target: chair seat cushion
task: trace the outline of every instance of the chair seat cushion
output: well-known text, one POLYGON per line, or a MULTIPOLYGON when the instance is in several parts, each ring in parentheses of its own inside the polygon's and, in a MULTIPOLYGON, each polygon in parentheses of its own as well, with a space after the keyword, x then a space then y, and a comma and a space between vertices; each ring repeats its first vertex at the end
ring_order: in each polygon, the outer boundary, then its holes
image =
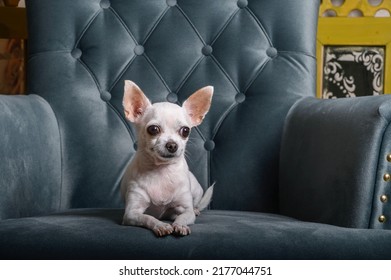
POLYGON ((159 239, 149 230, 138 227, 121 226, 123 209, 77 209, 46 216, 4 220, 0 222, 0 259, 7 259, 387 259, 391 258, 391 231, 381 230, 351 229, 322 224, 303 222, 280 215, 262 213, 212 210, 203 212, 196 220, 196 224, 191 226, 192 232, 190 236, 182 237, 169 236, 159 239))

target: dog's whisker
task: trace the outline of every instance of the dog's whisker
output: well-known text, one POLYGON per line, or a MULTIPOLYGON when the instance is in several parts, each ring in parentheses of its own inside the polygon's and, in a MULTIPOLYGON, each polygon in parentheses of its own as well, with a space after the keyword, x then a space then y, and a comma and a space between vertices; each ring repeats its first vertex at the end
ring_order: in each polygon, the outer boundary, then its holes
POLYGON ((185 152, 184 155, 185 159, 189 162, 191 162, 190 156, 189 152, 185 152))
POLYGON ((189 138, 187 144, 188 146, 192 146, 196 144, 196 142, 194 142, 198 139, 194 138, 189 138))

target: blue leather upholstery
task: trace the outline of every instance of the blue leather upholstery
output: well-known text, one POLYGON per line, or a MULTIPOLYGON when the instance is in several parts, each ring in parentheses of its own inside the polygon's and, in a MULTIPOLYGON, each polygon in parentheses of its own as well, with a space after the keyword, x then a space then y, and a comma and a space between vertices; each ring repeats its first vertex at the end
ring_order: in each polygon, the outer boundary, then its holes
POLYGON ((383 176, 390 171, 391 163, 387 161, 387 156, 391 151, 390 142, 391 100, 388 95, 375 98, 371 97, 337 100, 318 100, 311 98, 306 98, 298 102, 291 110, 287 118, 281 152, 280 175, 280 212, 300 219, 348 227, 363 228, 376 228, 391 229, 390 222, 382 223, 377 219, 382 215, 389 215, 391 209, 389 203, 382 202, 380 198, 384 195, 390 196, 391 192, 389 182, 384 181, 383 176))
POLYGON ((28 96, 0 96, 0 219, 45 214, 55 211, 59 209, 61 176, 61 155, 60 138, 56 119, 52 110, 47 102, 39 96, 33 94, 28 96))
MULTIPOLYGON (((1 210, 0 233, 0 258, 31 258, 342 258, 391 258, 391 232, 382 230, 352 229, 301 221, 289 217, 350 227, 373 227, 377 213, 385 210, 371 204, 380 189, 374 186, 383 128, 388 124, 388 118, 371 115, 385 99, 369 99, 376 106, 361 104, 356 111, 367 125, 358 130, 353 122, 351 134, 346 123, 337 121, 350 106, 348 102, 325 103, 314 98, 316 69, 315 46, 318 0, 72 0, 28 0, 27 4, 29 25, 28 89, 33 96, 14 98, 0 97, 0 107, 13 109, 0 114, 0 129, 15 141, 0 140, 0 155, 10 156, 27 163, 12 165, 0 160, 0 169, 10 175, 0 177, 1 210), (200 216, 192 227, 192 235, 180 239, 170 236, 159 240, 147 229, 120 226, 122 210, 106 209, 123 207, 118 190, 121 177, 137 146, 134 128, 124 120, 122 104, 124 79, 134 80, 153 102, 166 101, 180 104, 198 88, 213 84, 215 91, 211 109, 201 126, 193 130, 188 148, 188 160, 190 168, 205 188, 216 181, 211 209, 200 216), (354 170, 355 158, 368 160, 357 169, 368 173, 355 173, 353 183, 348 182, 343 171, 322 173, 324 166, 313 163, 318 140, 322 146, 321 160, 339 162, 340 156, 352 158, 339 165, 354 170), (347 132, 340 138, 345 141, 363 130, 373 143, 360 139, 348 152, 323 140, 324 132, 334 133, 334 128, 347 132), (330 125, 321 116, 326 110, 336 121, 330 125), (344 206, 345 193, 357 192, 344 206), (24 125, 21 138, 15 120, 24 125), (313 201, 320 186, 321 201, 313 201), (347 188, 341 195, 332 195, 341 188, 347 188), (364 146, 366 153, 357 156, 364 146), (383 243, 381 252, 376 248, 383 243)), ((355 122, 353 116, 343 121, 355 122)))
POLYGON ((30 35, 29 88, 48 100, 58 119, 63 150, 62 207, 103 207, 120 206, 118 198, 118 183, 123 170, 133 153, 134 130, 124 121, 122 103, 124 79, 131 79, 139 85, 153 102, 166 101, 181 103, 198 88, 213 84, 215 91, 212 108, 202 126, 193 132, 188 150, 190 167, 205 187, 217 180, 212 208, 219 209, 277 212, 278 154, 284 117, 291 106, 300 96, 314 94, 315 53, 314 46, 317 1, 277 1, 272 5, 265 1, 137 1, 70 1, 29 1, 28 7, 30 35), (104 172, 104 176, 95 176, 104 172))

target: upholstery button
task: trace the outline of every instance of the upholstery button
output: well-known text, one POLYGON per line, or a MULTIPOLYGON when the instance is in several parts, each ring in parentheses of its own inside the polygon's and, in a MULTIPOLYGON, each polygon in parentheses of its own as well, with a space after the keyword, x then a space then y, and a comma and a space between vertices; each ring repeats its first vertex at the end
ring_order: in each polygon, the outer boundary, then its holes
POLYGON ((237 103, 241 103, 245 101, 246 97, 244 93, 238 93, 237 95, 236 93, 235 99, 237 103))
POLYGON ((389 182, 391 179, 391 175, 388 173, 386 173, 386 175, 385 173, 383 177, 384 181, 389 182))
POLYGON ((266 54, 271 58, 275 58, 277 56, 278 52, 276 48, 272 47, 271 47, 266 50, 266 54))
POLYGON ((102 100, 107 102, 110 101, 111 97, 111 96, 110 92, 106 91, 102 91, 101 94, 101 98, 102 100))
POLYGON ((110 1, 108 0, 101 0, 100 5, 101 8, 104 9, 108 9, 111 5, 110 1))
POLYGON ((134 52, 135 54, 139 56, 143 54, 144 52, 144 47, 141 45, 137 45, 136 47, 135 45, 134 52))
POLYGON ((213 48, 209 45, 207 45, 203 47, 202 50, 202 54, 206 56, 208 56, 212 54, 213 50, 213 48))
POLYGON ((211 151, 214 150, 215 146, 215 142, 212 140, 207 140, 206 142, 205 140, 204 147, 207 151, 211 151))
POLYGON ((73 58, 78 59, 81 57, 82 53, 82 51, 80 49, 76 48, 75 49, 71 51, 71 54, 73 58))
POLYGON ((388 154, 386 158, 388 162, 391 162, 391 154, 388 154))
POLYGON ((168 94, 166 98, 168 102, 175 103, 178 101, 178 97, 176 93, 175 93, 172 92, 168 94))
POLYGON ((238 0, 237 4, 239 8, 243 9, 243 8, 247 7, 248 3, 248 1, 246 0, 238 0))
POLYGON ((380 223, 385 223, 386 221, 386 217, 384 215, 380 215, 378 219, 380 223))
POLYGON ((171 7, 176 6, 177 2, 177 0, 166 0, 167 5, 171 7))
POLYGON ((380 200, 382 203, 385 203, 389 200, 388 199, 387 195, 381 195, 380 200))

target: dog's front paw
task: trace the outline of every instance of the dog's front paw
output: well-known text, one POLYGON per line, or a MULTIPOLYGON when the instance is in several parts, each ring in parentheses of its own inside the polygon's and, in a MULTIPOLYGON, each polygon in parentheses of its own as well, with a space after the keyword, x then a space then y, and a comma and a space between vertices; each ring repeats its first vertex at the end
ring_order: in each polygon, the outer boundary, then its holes
POLYGON ((173 227, 169 224, 165 223, 160 223, 156 225, 155 225, 153 229, 153 233, 154 232, 156 236, 161 237, 168 235, 170 235, 174 231, 173 227))
POLYGON ((174 223, 173 225, 174 233, 179 234, 177 235, 185 236, 190 234, 191 232, 190 227, 186 225, 182 225, 174 223))
POLYGON ((198 208, 194 208, 194 212, 196 216, 199 216, 201 213, 199 209, 198 208))

